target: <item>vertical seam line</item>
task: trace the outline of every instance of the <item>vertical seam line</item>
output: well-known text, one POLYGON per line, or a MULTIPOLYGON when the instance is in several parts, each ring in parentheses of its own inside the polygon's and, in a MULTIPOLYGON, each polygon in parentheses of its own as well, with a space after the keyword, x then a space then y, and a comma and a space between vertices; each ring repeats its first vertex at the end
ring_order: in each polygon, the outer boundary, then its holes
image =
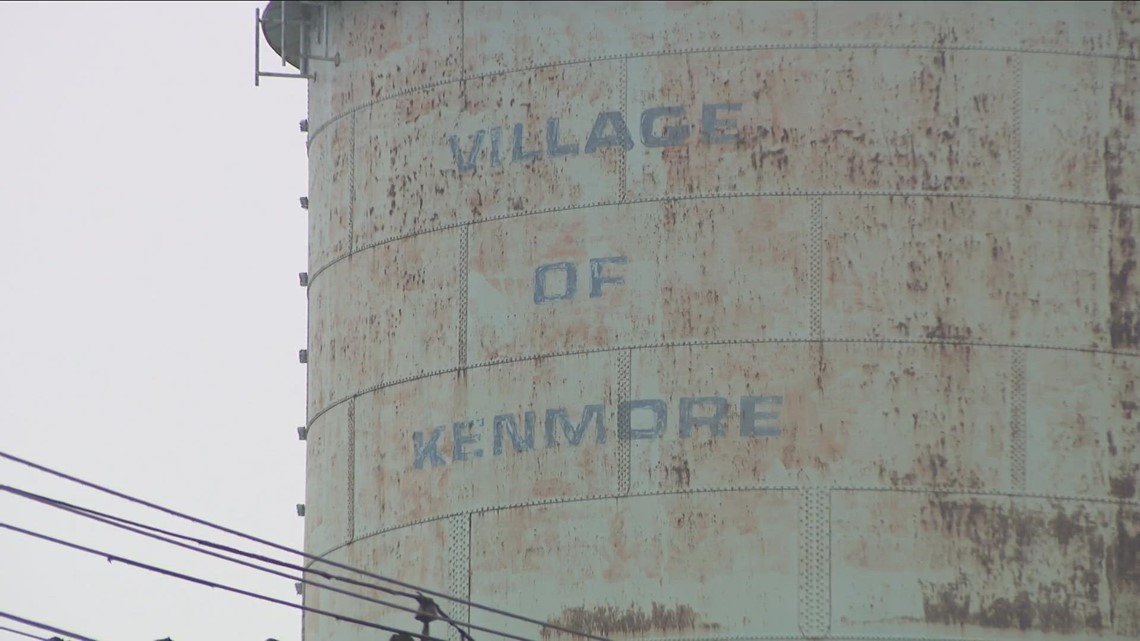
POLYGON ((350 146, 349 171, 349 196, 348 219, 348 248, 350 254, 355 252, 355 235, 354 226, 356 198, 356 155, 357 133, 357 112, 354 111, 350 123, 350 133, 351 137, 350 146))
POLYGON ((459 300, 458 357, 459 368, 466 367, 468 363, 469 301, 469 286, 470 282, 469 263, 470 225, 464 225, 460 240, 459 264, 460 270, 460 287, 459 300))
MULTIPOLYGON (((628 75, 628 58, 623 58, 620 77, 622 106, 622 120, 628 124, 629 108, 628 75)), ((628 195, 628 156, 629 152, 623 144, 621 158, 621 164, 619 178, 619 201, 623 203, 627 201, 628 195)))
POLYGON ((1022 143, 1023 139, 1022 130, 1022 75, 1023 58, 1022 54, 1014 54, 1012 62, 1014 76, 1013 85, 1014 94, 1013 99, 1013 114, 1014 134, 1015 138, 1012 144, 1013 186, 1014 197, 1022 195, 1022 143))
POLYGON ((823 339, 822 321, 823 241, 823 214, 822 197, 815 196, 810 198, 811 217, 810 245, 810 269, 811 291, 810 311, 811 337, 818 341, 823 339))
POLYGON ((632 350, 623 350, 618 357, 617 403, 618 411, 618 427, 617 431, 618 443, 618 495, 629 495, 631 488, 631 470, 632 460, 630 429, 630 413, 627 405, 631 395, 631 366, 632 350))
POLYGON ((1026 376, 1026 351, 1022 348, 1013 349, 1011 361, 1011 383, 1012 389, 1010 427, 1010 481, 1014 491, 1024 491, 1026 487, 1027 459, 1026 406, 1027 381, 1026 376))
POLYGON ((348 470, 347 489, 348 493, 347 502, 348 513, 347 517, 348 541, 355 540, 355 472, 356 450, 356 399, 351 399, 348 405, 347 427, 348 431, 348 457, 347 466, 348 470))

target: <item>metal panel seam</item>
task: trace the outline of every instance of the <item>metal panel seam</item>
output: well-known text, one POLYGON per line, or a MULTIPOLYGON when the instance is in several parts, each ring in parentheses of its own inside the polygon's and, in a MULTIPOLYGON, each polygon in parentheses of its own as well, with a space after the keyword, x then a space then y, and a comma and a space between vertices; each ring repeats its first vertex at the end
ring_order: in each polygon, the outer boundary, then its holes
POLYGON ((819 35, 818 31, 819 21, 819 5, 818 0, 812 0, 812 10, 811 17, 812 21, 811 26, 812 40, 813 44, 819 45, 819 35))
POLYGON ((829 507, 830 490, 826 487, 802 487, 800 494, 799 519, 799 606, 798 611, 800 632, 807 638, 818 639, 828 635, 830 628, 830 515, 829 507))
POLYGON ((311 131, 306 141, 307 145, 336 121, 351 114, 379 103, 413 93, 453 83, 537 70, 553 67, 586 64, 597 62, 707 53, 724 53, 744 51, 777 50, 854 49, 921 49, 935 51, 972 51, 1041 54, 1128 60, 1140 60, 1140 56, 1045 48, 930 44, 868 43, 837 43, 771 44, 743 45, 724 47, 708 47, 613 54, 539 63, 533 65, 499 69, 469 74, 465 73, 460 76, 406 87, 358 105, 334 116, 311 131))
POLYGON ((1024 349, 1014 349, 1011 358, 1011 387, 1010 464, 1011 486, 1016 492, 1025 492, 1026 486, 1027 452, 1026 397, 1027 391, 1026 368, 1026 354, 1024 349))
POLYGON ((810 310, 811 336, 818 341, 823 338, 822 319, 823 239, 823 212, 822 197, 813 195, 810 199, 810 223, 811 227, 810 236, 810 270, 811 292, 810 310))
MULTIPOLYGON (((629 61, 626 57, 622 62, 620 74, 620 83, 619 94, 622 100, 621 113, 623 119, 627 124, 630 120, 629 103, 629 92, 628 71, 629 61)), ((629 165, 628 160, 629 150, 623 146, 621 149, 619 173, 619 201, 625 203, 628 198, 628 177, 629 165)))
MULTIPOLYGON (((338 545, 324 553, 317 555, 322 558, 343 548, 368 538, 405 528, 449 519, 460 514, 480 514, 522 508, 605 500, 613 500, 689 494, 699 494, 723 492, 761 491, 784 492, 799 491, 799 486, 781 485, 771 486, 730 486, 711 488, 687 488, 683 490, 670 490, 639 492, 626 495, 604 494, 575 497, 556 497, 531 501, 480 507, 465 511, 455 511, 402 523, 387 527, 365 532, 355 539, 338 545)), ((310 560, 305 567, 309 567, 316 561, 310 560)))
POLYGON ((350 129, 351 133, 351 138, 349 162, 349 196, 348 219, 348 247, 350 256, 355 253, 355 233, 354 226, 356 195, 356 165, 357 117, 355 111, 352 117, 350 129))
POLYGON ((348 432, 348 439, 347 490, 348 494, 346 503, 348 508, 347 523, 347 535, 349 540, 355 539, 355 467, 356 449, 355 445, 356 437, 356 423, 355 419, 356 399, 349 401, 347 426, 348 432))
POLYGON ((1032 202, 1049 202, 1110 207, 1139 208, 1140 203, 1116 202, 1100 200, 1043 196, 1021 196, 1014 194, 990 194, 967 192, 900 191, 880 190, 797 190, 721 192, 715 193, 675 194, 613 201, 598 201, 566 206, 543 208, 485 217, 479 219, 446 224, 386 237, 362 246, 335 258, 310 273, 309 278, 310 286, 327 269, 357 253, 413 237, 454 229, 458 227, 544 214, 568 212, 594 208, 628 205, 716 199, 811 196, 826 197, 838 196, 859 197, 892 197, 915 198, 926 197, 1009 200, 1032 202))
POLYGON ((461 368, 457 367, 427 371, 384 382, 378 383, 336 400, 314 413, 307 424, 310 428, 326 412, 352 399, 389 387, 436 376, 455 373, 459 371, 541 359, 625 350, 656 349, 660 348, 750 344, 784 343, 885 344, 978 347, 1005 349, 1013 348, 1098 354, 1125 357, 1140 357, 1140 351, 1136 352, 1052 345, 961 341, 942 339, 835 338, 800 338, 729 339, 702 341, 682 341, 647 344, 623 345, 536 354, 470 364, 461 368))
POLYGON ((459 259, 459 273, 458 282, 460 289, 459 295, 458 352, 458 366, 462 368, 466 367, 468 362, 469 307, 470 283, 469 249, 470 241, 470 226, 465 226, 460 238, 459 259))
MULTIPOLYGON (((631 486, 632 450, 629 436, 630 432, 630 417, 628 413, 619 412, 617 429, 618 439, 617 449, 618 469, 618 495, 629 495, 631 486)), ((632 350, 624 350, 618 355, 617 392, 616 403, 618 407, 631 399, 632 376, 631 372, 632 350)))
MULTIPOLYGON (((804 488, 793 485, 745 485, 636 492, 625 495, 608 494, 559 497, 481 507, 465 511, 453 511, 363 532, 357 538, 338 545, 316 556, 323 558, 343 548, 369 538, 398 530, 448 519, 460 514, 480 514, 514 509, 584 502, 628 499, 689 494, 703 494, 724 492, 801 492, 804 488)), ((829 491, 889 492, 909 494, 953 495, 969 497, 995 497, 1117 505, 1121 507, 1140 507, 1140 498, 1128 499, 1017 492, 1009 490, 986 490, 925 486, 899 487, 842 485, 818 486, 829 491)), ((310 567, 315 561, 310 559, 305 566, 310 567)))
MULTIPOLYGON (((339 550, 368 538, 455 517, 459 513, 477 514, 568 503, 582 503, 592 501, 610 501, 657 496, 669 496, 685 494, 707 494, 721 492, 800 492, 801 487, 788 485, 756 485, 752 486, 699 487, 671 490, 657 490, 624 495, 606 494, 566 497, 544 498, 540 500, 487 506, 464 512, 449 512, 365 532, 351 541, 340 544, 315 556, 322 559, 339 550)), ((916 487, 880 487, 845 485, 822 486, 832 492, 891 492, 907 494, 922 494, 1020 498, 1033 498, 1044 501, 1063 501, 1073 503, 1089 503, 1112 504, 1132 508, 1140 508, 1140 498, 1114 498, 1060 495, 1056 494, 1030 494, 1014 492, 1010 490, 987 490, 952 488, 941 488, 934 486, 916 487)), ((310 567, 319 560, 309 559, 303 567, 310 567)), ((829 638, 837 637, 829 634, 829 638)))
MULTIPOLYGON (((448 520, 448 572, 449 594, 464 599, 470 599, 470 548, 471 542, 470 523, 470 513, 464 512, 451 516, 448 520)), ((451 618, 461 623, 470 623, 470 607, 459 603, 455 612, 450 614, 451 618)), ((461 641, 461 637, 454 628, 449 628, 447 637, 455 641, 461 641)))
POLYGON ((1022 191, 1022 175, 1023 171, 1022 160, 1023 131, 1022 122, 1022 100, 1023 88, 1022 75, 1023 61, 1022 54, 1016 54, 1012 60, 1013 72, 1013 98, 1012 102, 1013 120, 1013 131, 1014 139, 1011 150, 1011 163, 1013 167, 1013 195, 1019 195, 1022 191))

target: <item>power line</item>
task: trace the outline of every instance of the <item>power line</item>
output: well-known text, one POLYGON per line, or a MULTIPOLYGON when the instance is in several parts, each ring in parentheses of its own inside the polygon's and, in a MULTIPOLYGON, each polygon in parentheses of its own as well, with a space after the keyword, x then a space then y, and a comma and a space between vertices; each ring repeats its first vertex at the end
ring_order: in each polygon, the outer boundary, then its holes
MULTIPOLYGON (((396 591, 377 585, 317 570, 311 570, 299 565, 188 535, 167 530, 59 500, 5 485, 0 485, 0 490, 82 516, 100 521, 112 526, 132 530, 136 528, 147 531, 138 533, 148 537, 153 533, 192 542, 198 545, 249 558, 265 563, 313 574, 329 580, 340 580, 344 582, 381 591, 398 596, 417 599, 417 595, 411 593, 396 591)), ((224 555, 213 553, 172 541, 167 541, 176 545, 221 558, 237 561, 224 555)), ((296 577, 286 576, 296 581, 296 577)), ((264 569, 257 566, 252 566, 258 569, 264 569)))
MULTIPOLYGON (((422 608, 409 607, 321 583, 275 570, 223 554, 202 549, 175 539, 188 540, 199 544, 226 550, 231 553, 303 572, 310 572, 301 566, 192 537, 153 526, 6 485, 0 485, 0 490, 39 503, 149 538, 257 570, 265 573, 407 612, 418 614, 422 612, 422 608)), ((534 641, 528 638, 477 625, 471 624, 466 627, 519 641, 534 641)), ((321 572, 311 572, 330 580, 341 580, 368 588, 385 589, 375 585, 321 572)), ((436 605, 442 620, 456 628, 469 641, 470 637, 436 605)), ((423 598, 416 595, 406 594, 419 601, 423 598)))
POLYGON ((426 641, 445 641, 444 639, 407 631, 338 614, 329 611, 296 604, 228 585, 177 572, 78 544, 2 522, 0 522, 0 528, 9 530, 66 547, 106 558, 110 562, 119 562, 156 573, 209 587, 216 588, 284 606, 331 617, 337 620, 382 630, 398 634, 403 634, 426 641))
MULTIPOLYGON (((95 639, 48 625, 43 623, 27 619, 5 612, 0 611, 0 618, 12 620, 32 627, 51 632, 55 634, 70 637, 78 641, 96 641, 95 639)), ((24 633, 5 628, 9 631, 31 636, 24 633)), ((31 637, 35 639, 40 637, 31 637)))
POLYGON ((607 638, 576 630, 496 608, 429 589, 345 564, 320 557, 198 518, 106 487, 27 460, 0 450, 0 457, 107 494, 201 525, 282 551, 297 555, 308 560, 319 562, 332 566, 454 602, 554 630, 598 641, 611 641, 607 638))
POLYGON ((0 631, 8 632, 11 633, 40 641, 44 641, 43 637, 18 630, 4 626, 0 626, 0 631))

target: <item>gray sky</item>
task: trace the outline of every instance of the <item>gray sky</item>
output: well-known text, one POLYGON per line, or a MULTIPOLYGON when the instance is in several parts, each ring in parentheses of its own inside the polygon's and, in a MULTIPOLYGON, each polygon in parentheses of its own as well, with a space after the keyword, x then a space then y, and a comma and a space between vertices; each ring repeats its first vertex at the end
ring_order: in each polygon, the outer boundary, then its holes
MULTIPOLYGON (((0 449, 235 528, 300 548, 303 524, 293 507, 304 500, 304 446, 294 428, 304 423, 305 371, 296 359, 306 335, 305 293, 296 280, 306 264, 306 216, 296 199, 306 191, 306 155, 298 121, 305 117, 305 82, 266 78, 258 89, 252 83, 254 9, 264 3, 53 3, 0 5, 6 33, 0 44, 5 70, 0 112, 5 128, 1 146, 3 213, 0 335, 3 423, 0 449)), ((299 616, 294 610, 177 581, 0 530, 0 609, 101 639, 154 641, 299 639, 299 616)), ((299 603, 292 583, 144 540, 0 494, 0 520, 299 603)), ((183 524, 0 460, 0 482, 167 526, 183 524)))

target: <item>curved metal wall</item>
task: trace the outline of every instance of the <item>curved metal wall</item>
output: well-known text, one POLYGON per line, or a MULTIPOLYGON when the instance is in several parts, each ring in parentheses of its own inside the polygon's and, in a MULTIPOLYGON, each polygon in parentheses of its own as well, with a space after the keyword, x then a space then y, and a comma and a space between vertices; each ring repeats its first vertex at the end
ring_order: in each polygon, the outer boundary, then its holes
MULTIPOLYGON (((310 90, 308 551, 546 620, 620 639, 1125 639, 1140 636, 1140 274, 1136 269, 1140 180, 1140 10, 1136 3, 442 3, 329 3, 330 44, 342 63, 313 63, 310 90)), ((403 627, 415 625, 408 614, 309 590, 306 604, 403 627)), ((304 625, 307 641, 375 638, 374 632, 309 614, 304 625)), ((455 606, 452 615, 535 639, 562 636, 455 606)))

